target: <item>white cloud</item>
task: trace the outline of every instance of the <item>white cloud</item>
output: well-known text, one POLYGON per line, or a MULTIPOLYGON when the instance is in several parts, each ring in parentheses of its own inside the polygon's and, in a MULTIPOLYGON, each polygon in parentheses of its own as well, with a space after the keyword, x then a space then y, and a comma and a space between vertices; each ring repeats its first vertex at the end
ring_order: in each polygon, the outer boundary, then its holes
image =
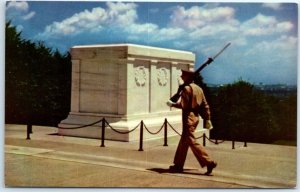
MULTIPOLYGON (((247 41, 247 37, 254 36, 276 35, 285 33, 290 32, 294 26, 292 22, 286 21, 279 22, 276 17, 270 16, 266 16, 260 13, 251 19, 247 20, 242 23, 235 18, 235 10, 230 7, 225 7, 205 6, 201 7, 197 6, 194 6, 188 9, 179 6, 174 9, 169 25, 184 29, 188 38, 196 40, 200 38, 217 39, 222 39, 234 42, 239 44, 237 45, 246 45, 247 41)), ((278 3, 274 5, 279 6, 278 3)))
POLYGON ((23 1, 11 1, 7 4, 6 9, 7 10, 13 10, 27 12, 29 8, 29 6, 27 2, 23 1))
POLYGON ((287 21, 281 22, 277 21, 276 17, 270 16, 266 16, 260 13, 253 18, 245 22, 241 25, 241 28, 244 34, 247 35, 252 36, 271 35, 275 33, 281 33, 288 32, 293 28, 293 24, 292 23, 287 21))
MULTIPOLYGON (((185 9, 184 7, 179 6, 174 8, 172 13, 170 17, 170 23, 165 26, 169 27, 166 27, 159 28, 159 26, 155 24, 151 23, 142 24, 134 23, 129 26, 127 26, 124 30, 128 32, 130 39, 135 39, 139 38, 133 35, 139 35, 143 39, 143 35, 147 35, 147 41, 156 42, 174 40, 174 45, 176 40, 181 41, 187 41, 192 44, 201 37, 208 36, 213 36, 222 33, 225 38, 235 32, 237 32, 239 22, 234 19, 234 9, 227 7, 210 7, 208 10, 202 7, 194 6, 189 9, 185 9)), ((181 42, 180 46, 184 45, 181 42)))
POLYGON ((133 3, 122 3, 120 2, 116 3, 108 2, 107 5, 108 9, 107 12, 109 17, 111 21, 116 23, 119 24, 124 25, 132 23, 137 19, 137 15, 136 11, 137 5, 133 3))
POLYGON ((45 31, 38 36, 40 37, 53 38, 57 36, 66 35, 74 35, 86 32, 98 32, 107 27, 115 27, 122 32, 126 32, 129 39, 135 40, 145 38, 145 35, 147 35, 147 40, 152 42, 172 40, 178 38, 184 34, 184 30, 177 27, 159 28, 159 26, 153 23, 138 23, 137 21, 138 17, 136 9, 137 5, 133 3, 117 3, 107 2, 107 10, 100 7, 95 8, 90 11, 86 10, 76 14, 60 22, 55 22, 50 25, 46 26, 45 31))
POLYGON ((276 25, 277 29, 276 27, 277 32, 287 32, 293 29, 294 27, 294 26, 291 22, 287 22, 288 21, 284 22, 281 22, 276 25))
POLYGON ((133 3, 124 3, 120 2, 116 3, 111 2, 107 2, 107 9, 99 7, 90 10, 86 10, 76 14, 62 21, 53 23, 45 28, 45 31, 39 36, 51 37, 65 35, 74 35, 86 32, 98 32, 106 28, 116 27, 120 32, 126 32, 129 39, 144 39, 143 35, 147 35, 147 40, 151 42, 166 41, 175 39, 186 40, 192 43, 200 38, 217 39, 224 39, 224 41, 234 41, 240 45, 245 45, 247 42, 247 36, 257 36, 277 34, 288 32, 293 28, 293 24, 288 21, 279 22, 274 16, 266 16, 260 13, 253 18, 241 23, 235 17, 235 11, 232 7, 202 6, 204 7, 194 6, 188 9, 181 6, 175 7, 170 17, 170 23, 165 25, 169 27, 160 27, 154 23, 138 23, 137 5, 133 3))
POLYGON ((280 3, 265 3, 261 6, 263 7, 272 9, 278 11, 276 10, 280 10, 282 8, 282 4, 280 3))
POLYGON ((180 38, 185 34, 184 30, 180 28, 159 28, 158 25, 150 23, 140 24, 136 24, 136 23, 129 26, 128 26, 124 29, 128 34, 128 38, 132 40, 145 39, 143 38, 147 37, 147 41, 153 42, 157 42, 173 40, 180 38))
MULTIPOLYGON (((291 82, 295 79, 288 76, 294 75, 297 63, 297 43, 298 39, 293 36, 289 35, 294 27, 293 23, 289 21, 280 21, 274 16, 267 16, 263 14, 258 14, 248 20, 241 22, 236 19, 234 14, 235 10, 231 8, 221 7, 211 7, 207 8, 201 7, 195 7, 188 9, 181 7, 177 7, 171 16, 171 26, 175 26, 185 30, 185 35, 181 36, 180 42, 184 41, 186 43, 174 43, 174 45, 180 46, 184 49, 191 48, 199 55, 210 56, 217 52, 222 43, 232 42, 230 57, 217 61, 224 62, 234 67, 235 74, 230 74, 231 78, 235 78, 242 77, 254 80, 260 79, 263 81, 271 80, 280 82, 286 79, 291 82), (252 70, 257 70, 257 73, 251 74, 252 70), (283 71, 281 75, 277 75, 279 70, 283 71), (210 14, 215 14, 213 18, 210 14), (241 65, 247 63, 247 65, 241 65)), ((208 76, 219 74, 218 80, 225 72, 212 66, 210 72, 206 72, 208 76)))
POLYGON ((154 9, 149 9, 149 12, 153 14, 159 13, 160 10, 157 8, 152 8, 154 9))
POLYGON ((22 25, 18 25, 16 26, 17 30, 17 31, 21 32, 24 28, 22 25))
POLYGON ((77 34, 87 29, 91 29, 95 27, 96 28, 99 24, 100 26, 107 21, 107 14, 104 9, 100 8, 95 8, 91 11, 85 10, 85 11, 78 13, 69 18, 64 20, 61 22, 55 22, 52 24, 46 27, 45 32, 45 34, 52 35, 57 35, 61 34, 64 35, 77 34))
POLYGON ((217 35, 221 34, 225 36, 229 36, 229 34, 236 34, 240 31, 239 30, 237 25, 233 25, 228 23, 223 23, 225 24, 217 25, 207 25, 201 28, 202 29, 197 29, 191 32, 190 34, 190 38, 191 38, 208 37, 217 35))
POLYGON ((23 1, 10 1, 6 6, 6 10, 8 18, 11 19, 13 18, 16 19, 28 20, 34 17, 35 16, 35 12, 29 12, 29 6, 27 2, 23 1))
POLYGON ((235 41, 239 42, 240 45, 245 43, 245 40, 241 41, 243 39, 240 35, 240 23, 235 17, 235 10, 230 7, 217 7, 218 3, 213 6, 209 6, 205 5, 202 7, 196 6, 186 9, 183 7, 176 7, 173 12, 171 16, 170 25, 171 26, 183 29, 185 33, 180 40, 184 40, 190 42, 190 46, 186 46, 195 50, 201 50, 201 53, 206 55, 209 53, 199 45, 200 40, 210 41, 213 45, 217 41, 231 42, 235 41), (235 39, 240 39, 238 41, 235 39))
POLYGON ((77 13, 70 17, 60 22, 55 22, 50 25, 46 26, 45 31, 41 34, 39 36, 45 37, 65 35, 74 35, 79 34, 88 30, 94 32, 98 32, 103 29, 103 27, 108 25, 113 26, 124 26, 132 24, 137 18, 136 9, 136 5, 132 3, 120 3, 122 2, 116 3, 108 2, 107 5, 108 9, 106 10, 100 7, 94 8, 90 11, 89 10, 85 10, 79 13, 77 13))
POLYGON ((153 34, 152 33, 153 37, 149 39, 154 42, 158 41, 162 41, 177 40, 183 40, 185 33, 185 31, 183 29, 179 28, 163 28, 159 30, 157 33, 153 34))
POLYGON ((266 41, 266 40, 256 43, 249 51, 245 53, 245 56, 250 57, 254 57, 258 55, 265 55, 266 57, 270 57, 271 55, 272 59, 278 58, 276 59, 281 60, 282 60, 282 58, 289 60, 292 58, 297 58, 297 54, 298 38, 291 36, 290 36, 283 35, 278 38, 271 41, 266 41))
POLYGON ((265 40, 257 43, 253 45, 249 51, 244 55, 245 60, 252 60, 252 65, 248 67, 256 68, 258 69, 256 77, 258 79, 263 79, 260 81, 270 80, 273 82, 286 82, 292 84, 294 84, 297 77, 297 54, 298 40, 296 37, 283 35, 276 39, 269 41, 265 40))
POLYGON ((89 10, 85 10, 70 17, 60 22, 55 22, 47 26, 43 34, 39 34, 52 38, 64 35, 70 35, 83 34, 88 32, 97 33, 105 28, 118 29, 117 33, 122 34, 129 40, 138 40, 150 43, 168 41, 173 40, 173 45, 195 50, 201 50, 201 53, 206 55, 215 51, 205 49, 200 41, 208 41, 212 44, 217 44, 231 42, 237 46, 245 46, 253 40, 249 39, 254 36, 258 37, 267 35, 271 38, 271 35, 280 35, 288 32, 294 27, 292 23, 288 21, 279 22, 276 17, 263 15, 259 13, 254 17, 242 23, 235 18, 235 10, 230 7, 204 6, 203 7, 195 6, 188 9, 180 6, 174 8, 170 16, 170 23, 165 25, 169 27, 161 27, 154 23, 138 23, 137 5, 133 3, 116 3, 108 2, 106 9, 99 7, 89 10))
POLYGON ((227 7, 215 7, 207 9, 203 7, 194 6, 189 9, 185 9, 184 7, 178 6, 174 11, 172 15, 171 16, 171 25, 174 26, 188 29, 192 30, 201 28, 210 25, 214 24, 214 25, 222 23, 237 23, 237 22, 234 18, 234 14, 235 12, 233 8, 227 7))
POLYGON ((144 34, 157 32, 159 27, 156 25, 151 23, 139 24, 133 23, 135 24, 131 24, 131 26, 129 26, 123 30, 127 31, 130 34, 136 35, 139 34, 144 34))
MULTIPOLYGON (((291 65, 297 63, 297 44, 298 39, 290 33, 295 26, 289 21, 285 21, 273 16, 268 16, 260 13, 245 21, 239 21, 235 15, 236 9, 227 6, 223 7, 219 4, 199 6, 195 6, 188 8, 180 6, 173 8, 169 18, 169 23, 163 24, 159 22, 155 23, 150 21, 146 22, 141 22, 138 17, 137 5, 133 3, 116 3, 108 2, 106 8, 97 7, 91 10, 85 10, 61 21, 53 23, 47 26, 41 35, 48 37, 61 39, 62 37, 79 34, 86 36, 93 32, 93 34, 89 36, 97 38, 100 31, 104 29, 116 36, 119 41, 131 41, 154 45, 165 45, 161 42, 169 42, 166 46, 195 52, 201 61, 203 56, 213 56, 224 43, 231 42, 232 44, 227 53, 229 57, 223 56, 217 63, 222 62, 235 67, 234 72, 228 69, 229 73, 237 73, 231 75, 236 78, 243 77, 251 77, 250 73, 254 68, 260 70, 259 75, 266 76, 264 71, 268 71, 270 67, 278 66, 282 64, 291 65)), ((224 73, 224 68, 219 68, 219 74, 221 77, 224 73)), ((213 77, 214 75, 214 65, 210 70, 213 77)), ((153 14, 159 9, 152 9, 153 14)), ((276 73, 277 69, 273 69, 272 73, 276 73)), ((292 69, 296 69, 293 65, 292 69)))
POLYGON ((257 45, 259 47, 260 45, 262 51, 263 50, 269 50, 271 51, 276 50, 279 52, 277 53, 289 54, 295 52, 294 50, 298 49, 297 48, 297 39, 296 37, 283 35, 284 36, 282 36, 275 40, 270 42, 262 42, 257 45))
POLYGON ((35 12, 32 12, 28 13, 28 14, 23 16, 22 19, 24 20, 28 20, 34 17, 36 13, 35 12))

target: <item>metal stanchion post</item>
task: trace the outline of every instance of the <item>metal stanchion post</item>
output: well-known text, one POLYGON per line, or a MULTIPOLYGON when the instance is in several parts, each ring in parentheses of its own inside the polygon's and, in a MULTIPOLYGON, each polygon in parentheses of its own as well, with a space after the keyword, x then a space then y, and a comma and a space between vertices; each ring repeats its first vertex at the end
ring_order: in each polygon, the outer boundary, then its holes
POLYGON ((204 132, 203 137, 203 145, 205 148, 206 144, 206 134, 204 132))
POLYGON ((139 151, 143 151, 143 129, 144 125, 143 121, 141 121, 140 130, 140 144, 138 152, 139 151))
POLYGON ((232 149, 235 149, 235 141, 232 141, 232 149))
POLYGON ((247 142, 245 141, 244 143, 244 147, 247 147, 247 142))
POLYGON ((32 131, 32 125, 31 124, 27 124, 27 138, 25 139, 30 140, 31 138, 30 139, 30 134, 32 131))
POLYGON ((30 122, 30 126, 29 133, 32 134, 33 133, 32 128, 32 124, 30 122))
POLYGON ((164 146, 168 146, 167 141, 167 120, 165 117, 164 126, 164 146))
POLYGON ((105 137, 105 123, 106 121, 104 117, 102 120, 102 126, 101 141, 101 146, 99 147, 105 147, 104 143, 105 137))

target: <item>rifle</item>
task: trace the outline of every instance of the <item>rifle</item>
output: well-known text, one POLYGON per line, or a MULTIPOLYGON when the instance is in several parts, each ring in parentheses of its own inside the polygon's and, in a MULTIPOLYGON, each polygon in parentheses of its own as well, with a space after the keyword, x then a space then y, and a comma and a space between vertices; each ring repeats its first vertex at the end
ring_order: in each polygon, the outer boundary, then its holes
MULTIPOLYGON (((208 65, 214 61, 228 46, 230 46, 231 43, 227 43, 214 57, 210 58, 209 58, 194 72, 195 76, 201 71, 208 65)), ((175 94, 169 99, 174 103, 176 103, 180 97, 181 93, 183 89, 183 88, 187 85, 183 84, 181 85, 180 85, 178 89, 176 94, 175 94)))

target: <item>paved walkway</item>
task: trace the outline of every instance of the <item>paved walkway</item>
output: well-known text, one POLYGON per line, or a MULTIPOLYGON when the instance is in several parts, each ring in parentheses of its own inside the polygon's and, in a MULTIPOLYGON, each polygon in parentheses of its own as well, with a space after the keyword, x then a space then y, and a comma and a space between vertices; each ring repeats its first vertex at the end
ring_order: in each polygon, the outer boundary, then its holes
POLYGON ((200 167, 193 154, 189 150, 184 173, 169 173, 168 168, 172 163, 179 137, 168 138, 168 146, 163 146, 163 139, 145 141, 143 147, 144 151, 139 151, 139 142, 133 142, 105 141, 105 147, 100 147, 101 141, 96 139, 90 139, 60 136, 56 135, 57 129, 52 127, 33 126, 33 133, 30 140, 26 140, 26 125, 5 125, 5 187, 106 187, 179 188, 296 188, 297 152, 297 147, 248 143, 248 147, 243 147, 244 143, 236 143, 233 151, 232 143, 228 141, 217 145, 207 142, 206 148, 211 156, 218 162, 217 168, 213 170, 213 176, 205 176, 206 169, 200 167))

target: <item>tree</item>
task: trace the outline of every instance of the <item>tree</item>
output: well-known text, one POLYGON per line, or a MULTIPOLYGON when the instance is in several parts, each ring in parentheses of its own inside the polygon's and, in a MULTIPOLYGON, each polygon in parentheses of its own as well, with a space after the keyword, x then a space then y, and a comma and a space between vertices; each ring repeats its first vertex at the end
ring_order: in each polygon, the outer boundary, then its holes
POLYGON ((254 88, 254 86, 240 79, 238 82, 222 87, 217 95, 213 110, 213 122, 215 127, 212 135, 215 137, 225 139, 247 141, 268 143, 273 140, 275 135, 279 132, 278 125, 272 109, 266 96, 254 88))
POLYGON ((282 98, 278 99, 273 97, 270 97, 270 103, 275 113, 274 113, 280 127, 280 129, 277 136, 275 137, 279 140, 285 140, 296 141, 297 137, 297 95, 292 95, 287 98, 282 98))
POLYGON ((32 42, 21 37, 21 32, 17 32, 16 28, 9 22, 6 23, 5 44, 5 65, 5 119, 6 123, 32 123, 42 125, 55 125, 69 113, 71 84, 71 65, 70 54, 61 55, 57 50, 54 52, 49 48, 45 46, 43 42, 32 42))

